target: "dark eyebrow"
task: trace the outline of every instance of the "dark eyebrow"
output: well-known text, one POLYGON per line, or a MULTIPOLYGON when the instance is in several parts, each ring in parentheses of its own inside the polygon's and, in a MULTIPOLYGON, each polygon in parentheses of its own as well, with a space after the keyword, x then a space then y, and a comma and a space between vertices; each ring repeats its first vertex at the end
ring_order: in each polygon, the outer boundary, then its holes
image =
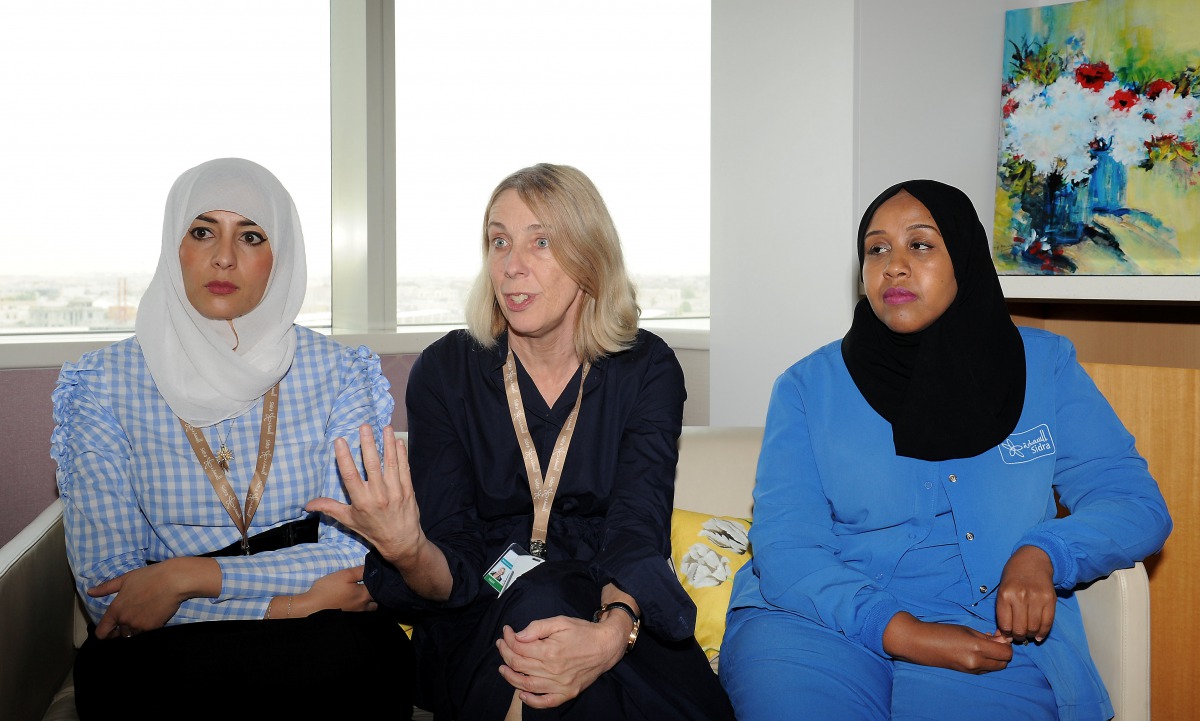
MULTIPOLYGON (((261 227, 255 222, 246 218, 236 224, 240 227, 248 227, 252 226, 257 227, 261 227)), ((213 224, 218 224, 217 220, 209 216, 201 214, 194 219, 213 224)))
MULTIPOLYGON (((920 223, 908 225, 905 229, 911 231, 911 230, 924 229, 930 230, 941 236, 940 230, 936 226, 920 223)), ((881 235, 886 234, 886 231, 882 229, 877 229, 875 230, 871 230, 864 234, 864 240, 874 235, 881 235)))
POLYGON ((926 229, 931 230, 941 236, 940 229, 935 226, 921 223, 913 224, 906 228, 906 230, 926 229))

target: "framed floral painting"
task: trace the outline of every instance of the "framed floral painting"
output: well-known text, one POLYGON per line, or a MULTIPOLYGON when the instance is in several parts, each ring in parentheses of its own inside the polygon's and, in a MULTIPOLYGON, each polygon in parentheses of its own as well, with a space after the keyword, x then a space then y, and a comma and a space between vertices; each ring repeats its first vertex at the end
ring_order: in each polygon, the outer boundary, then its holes
POLYGON ((1083 276, 1200 276, 1200 3, 1195 0, 1086 0, 1077 2, 1007 12, 993 252, 999 273, 1008 275, 1083 276))

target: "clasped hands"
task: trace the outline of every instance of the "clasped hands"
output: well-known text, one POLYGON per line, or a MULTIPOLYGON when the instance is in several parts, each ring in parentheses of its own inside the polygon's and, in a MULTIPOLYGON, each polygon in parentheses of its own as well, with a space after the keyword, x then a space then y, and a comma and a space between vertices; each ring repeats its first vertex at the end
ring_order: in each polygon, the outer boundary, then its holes
POLYGON ((518 692, 521 703, 533 708, 556 707, 577 696, 624 657, 632 622, 623 612, 605 615, 599 623, 563 616, 533 621, 519 633, 505 625, 502 637, 495 642, 504 662, 498 672, 518 692))
POLYGON ((884 631, 884 649, 893 657, 914 663, 978 674, 1005 669, 1012 656, 1012 643, 1043 642, 1053 625, 1057 599, 1053 583, 1053 566, 1047 554, 1035 546, 1021 546, 1010 558, 1003 569, 1000 585, 996 593, 996 631, 988 634, 960 625, 920 621, 906 612, 896 613, 884 631))

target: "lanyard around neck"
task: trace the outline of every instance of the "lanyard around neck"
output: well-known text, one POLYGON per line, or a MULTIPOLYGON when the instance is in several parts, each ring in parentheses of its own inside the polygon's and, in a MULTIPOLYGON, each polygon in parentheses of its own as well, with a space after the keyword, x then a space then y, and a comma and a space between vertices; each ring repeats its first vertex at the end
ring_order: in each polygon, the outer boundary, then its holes
POLYGON ((246 497, 244 514, 239 506, 236 494, 228 480, 225 470, 215 457, 208 442, 204 436, 202 430, 179 419, 194 452, 225 509, 241 534, 241 545, 244 553, 249 553, 248 530, 261 500, 272 461, 276 435, 279 388, 278 383, 264 395, 257 462, 246 497))
POLYGON ((540 558, 545 558, 548 522, 554 497, 574 431, 581 404, 585 379, 590 369, 590 362, 584 361, 577 399, 573 408, 557 438, 550 461, 549 473, 543 479, 541 465, 527 423, 519 388, 514 355, 510 347, 504 369, 504 384, 514 429, 521 448, 534 508, 534 517, 530 543, 530 552, 540 558))

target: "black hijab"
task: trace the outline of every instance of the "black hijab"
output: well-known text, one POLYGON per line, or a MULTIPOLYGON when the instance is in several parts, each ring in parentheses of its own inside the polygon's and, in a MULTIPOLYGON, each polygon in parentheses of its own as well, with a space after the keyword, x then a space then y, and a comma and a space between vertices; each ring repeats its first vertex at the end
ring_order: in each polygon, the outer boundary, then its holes
POLYGON ((895 333, 877 318, 865 297, 856 305, 852 325, 842 342, 841 353, 853 380, 869 404, 892 425, 895 450, 898 455, 933 461, 976 456, 1001 443, 1014 429, 1023 408, 1026 379, 1026 365, 1022 340, 1010 317, 990 254, 990 245, 969 197, 957 188, 931 180, 911 180, 889 187, 874 200, 860 221, 857 246, 861 276, 864 261, 863 238, 877 209, 903 189, 923 204, 935 220, 952 261, 958 292, 946 311, 925 330, 909 334, 895 333))

